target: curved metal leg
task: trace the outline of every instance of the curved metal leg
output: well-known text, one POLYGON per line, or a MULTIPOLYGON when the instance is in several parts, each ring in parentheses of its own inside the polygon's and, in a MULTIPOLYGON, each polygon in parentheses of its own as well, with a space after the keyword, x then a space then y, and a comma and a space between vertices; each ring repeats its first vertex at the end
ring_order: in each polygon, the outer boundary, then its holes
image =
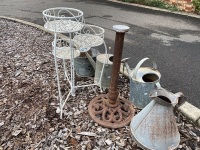
POLYGON ((70 61, 71 63, 70 62, 71 68, 71 92, 72 96, 75 96, 75 82, 74 67, 74 52, 72 40, 72 36, 70 32, 69 34, 70 38, 70 43, 71 57, 70 61))
POLYGON ((65 60, 63 59, 64 72, 64 80, 68 79, 67 78, 67 73, 65 60))
POLYGON ((60 105, 59 103, 60 107, 60 117, 62 120, 62 97, 60 87, 59 73, 57 61, 56 54, 56 46, 57 34, 55 31, 54 36, 54 48, 53 46, 54 50, 54 58, 55 64, 56 76, 58 89, 59 97, 60 105))

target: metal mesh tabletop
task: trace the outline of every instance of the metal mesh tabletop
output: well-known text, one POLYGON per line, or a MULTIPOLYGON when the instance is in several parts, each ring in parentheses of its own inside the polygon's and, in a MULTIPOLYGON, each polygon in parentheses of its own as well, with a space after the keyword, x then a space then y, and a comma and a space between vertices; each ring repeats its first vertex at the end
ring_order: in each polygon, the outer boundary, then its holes
POLYGON ((50 31, 62 33, 65 33, 76 32, 82 29, 83 28, 83 24, 82 23, 70 20, 56 20, 52 21, 49 21, 45 23, 44 28, 45 28, 50 31))
POLYGON ((71 59, 71 55, 73 55, 70 53, 74 52, 74 58, 78 57, 79 55, 80 57, 80 52, 79 50, 75 50, 75 48, 70 48, 69 44, 67 40, 59 39, 58 39, 56 43, 56 45, 54 45, 54 42, 52 42, 52 45, 53 47, 56 46, 56 47, 55 51, 54 49, 52 53, 55 57, 55 53, 57 58, 67 59, 71 59))
POLYGON ((98 36, 92 35, 76 35, 73 39, 74 43, 81 47, 87 48, 88 47, 93 47, 98 46, 102 44, 103 44, 104 40, 103 42, 103 39, 98 36))
POLYGON ((44 26, 47 30, 60 33, 67 33, 76 32, 82 29, 84 25, 84 23, 83 12, 77 9, 72 8, 58 7, 56 8, 50 8, 43 11, 43 17, 45 22, 46 22, 44 26))
MULTIPOLYGON (((67 59, 71 59, 71 51, 70 47, 62 47, 60 48, 56 48, 56 57, 58 58, 67 59)), ((79 56, 80 56, 80 51, 78 50, 74 50, 74 58, 75 58, 79 56)), ((52 52, 54 56, 55 54, 54 50, 53 52, 52 52)))
POLYGON ((74 43, 78 46, 81 52, 84 52, 90 50, 85 48, 87 48, 99 46, 104 43, 104 32, 105 32, 103 28, 97 26, 86 24, 85 25, 80 31, 76 33, 73 39, 74 43))

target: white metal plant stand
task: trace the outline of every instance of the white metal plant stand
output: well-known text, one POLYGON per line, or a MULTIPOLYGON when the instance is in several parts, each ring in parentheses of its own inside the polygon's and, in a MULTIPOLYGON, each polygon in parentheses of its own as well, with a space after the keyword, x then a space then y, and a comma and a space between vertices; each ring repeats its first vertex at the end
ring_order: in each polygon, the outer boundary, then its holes
MULTIPOLYGON (((88 52, 89 51, 91 47, 96 47, 101 45, 104 44, 105 52, 106 55, 107 53, 107 47, 104 40, 104 36, 105 30, 102 28, 98 26, 87 24, 85 24, 83 28, 79 31, 75 33, 73 40, 73 41, 76 46, 80 51, 81 52, 85 52, 92 65, 94 68, 95 70, 95 65, 90 61, 93 61, 88 52)), ((100 86, 101 89, 101 82, 102 76, 104 69, 105 65, 108 64, 108 59, 106 59, 104 63, 102 68, 101 73, 99 80, 99 83, 91 84, 87 85, 75 86, 78 87, 89 86, 96 85, 100 86)), ((108 58, 108 55, 107 56, 108 58)))
POLYGON ((48 30, 54 32, 54 40, 52 44, 53 46, 53 50, 55 65, 57 79, 58 89, 60 104, 60 118, 62 118, 62 114, 63 108, 66 102, 70 95, 70 94, 74 96, 75 95, 74 82, 74 57, 79 56, 79 53, 74 49, 72 39, 72 33, 76 32, 82 29, 84 25, 84 23, 83 12, 79 10, 72 8, 58 7, 56 8, 50 8, 43 11, 43 16, 45 23, 44 27, 48 30), (64 66, 65 74, 70 84, 71 88, 65 100, 64 99, 64 95, 62 96, 60 88, 59 72, 58 71, 57 57, 63 59, 64 66), (57 33, 68 33, 69 35, 69 44, 68 46, 67 41, 63 40, 57 39, 57 33), (66 70, 65 61, 64 59, 70 59, 71 73, 70 80, 68 77, 66 70))
MULTIPOLYGON (((60 118, 62 119, 63 108, 70 95, 75 96, 75 89, 79 87, 84 87, 93 85, 97 85, 98 84, 82 85, 75 85, 74 59, 74 58, 79 56, 81 51, 82 52, 87 52, 91 47, 98 46, 104 43, 106 55, 107 53, 107 49, 104 40, 104 29, 100 27, 92 25, 85 25, 84 19, 83 16, 83 12, 79 10, 72 8, 58 7, 56 8, 52 8, 44 10, 43 13, 45 23, 44 27, 48 30, 54 32, 54 41, 52 42, 55 65, 57 80, 58 91, 60 104, 60 118), (60 87, 59 71, 58 69, 57 58, 63 59, 63 61, 65 77, 69 82, 70 86, 70 92, 66 95, 66 93, 62 95, 60 87), (71 74, 69 78, 67 70, 66 68, 65 59, 70 59, 70 62, 71 74), (64 33, 69 34, 69 39, 61 39, 57 38, 57 33, 64 33), (75 49, 74 44, 75 44, 78 50, 75 49), (65 95, 66 97, 64 100, 65 95)), ((102 68, 102 74, 103 72, 103 68, 102 68)), ((101 78, 100 76, 100 80, 101 82, 101 78)))

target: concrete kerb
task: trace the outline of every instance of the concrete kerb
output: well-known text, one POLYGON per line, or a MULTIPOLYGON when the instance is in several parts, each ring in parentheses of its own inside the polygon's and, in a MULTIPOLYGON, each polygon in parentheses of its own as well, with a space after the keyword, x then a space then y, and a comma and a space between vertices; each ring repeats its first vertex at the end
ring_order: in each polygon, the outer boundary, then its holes
POLYGON ((188 13, 175 11, 171 11, 166 9, 162 9, 154 7, 147 6, 138 4, 131 3, 119 1, 117 0, 108 0, 108 1, 117 3, 131 6, 143 8, 152 10, 164 12, 173 14, 185 16, 195 18, 200 19, 200 15, 197 15, 192 13, 188 13))
POLYGON ((199 109, 191 104, 187 102, 183 103, 179 108, 178 106, 178 111, 182 113, 186 118, 190 120, 194 123, 199 127, 200 127, 200 109, 199 109))
MULTIPOLYGON (((200 109, 199 109, 191 104, 187 102, 186 102, 178 108, 178 111, 182 113, 186 118, 190 120, 194 123, 199 127, 200 127, 200 109)), ((2 19, 6 19, 18 22, 24 24, 31 26, 44 31, 45 32, 49 33, 53 35, 54 35, 54 33, 47 30, 42 26, 29 22, 14 18, 7 17, 3 16, 0 16, 0 20, 2 17, 2 19)), ((128 73, 127 73, 126 69, 123 69, 123 65, 121 63, 120 72, 123 74, 127 77, 128 77, 128 73)), ((61 34, 58 34, 58 37, 68 40, 69 38, 61 34)), ((113 1, 115 0, 111 0, 113 1)))

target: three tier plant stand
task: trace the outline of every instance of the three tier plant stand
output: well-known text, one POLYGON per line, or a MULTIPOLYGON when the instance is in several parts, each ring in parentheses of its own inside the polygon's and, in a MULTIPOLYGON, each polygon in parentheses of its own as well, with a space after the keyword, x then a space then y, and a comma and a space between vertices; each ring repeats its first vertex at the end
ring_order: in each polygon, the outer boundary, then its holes
MULTIPOLYGON (((61 120, 64 106, 70 95, 75 96, 75 89, 79 87, 83 87, 97 85, 101 85, 101 83, 95 84, 75 85, 75 79, 74 58, 79 57, 81 52, 87 53, 91 47, 95 47, 104 44, 105 50, 106 55, 107 53, 107 48, 104 41, 104 29, 100 27, 92 25, 85 25, 85 21, 83 16, 83 12, 77 9, 61 7, 55 8, 50 8, 43 11, 43 15, 45 23, 43 27, 54 33, 54 39, 52 43, 56 74, 57 83, 58 89, 58 94, 60 103, 59 106, 60 116, 61 120), (65 80, 66 78, 70 85, 70 92, 63 94, 61 93, 59 73, 57 58, 62 59, 64 68, 65 80), (62 39, 58 38, 58 33, 63 33, 69 35, 69 39, 62 39), (70 60, 70 75, 68 73, 65 60, 67 59, 70 60)), ((99 81, 100 83, 104 67, 106 63, 105 61, 102 69, 101 74, 99 81)))

